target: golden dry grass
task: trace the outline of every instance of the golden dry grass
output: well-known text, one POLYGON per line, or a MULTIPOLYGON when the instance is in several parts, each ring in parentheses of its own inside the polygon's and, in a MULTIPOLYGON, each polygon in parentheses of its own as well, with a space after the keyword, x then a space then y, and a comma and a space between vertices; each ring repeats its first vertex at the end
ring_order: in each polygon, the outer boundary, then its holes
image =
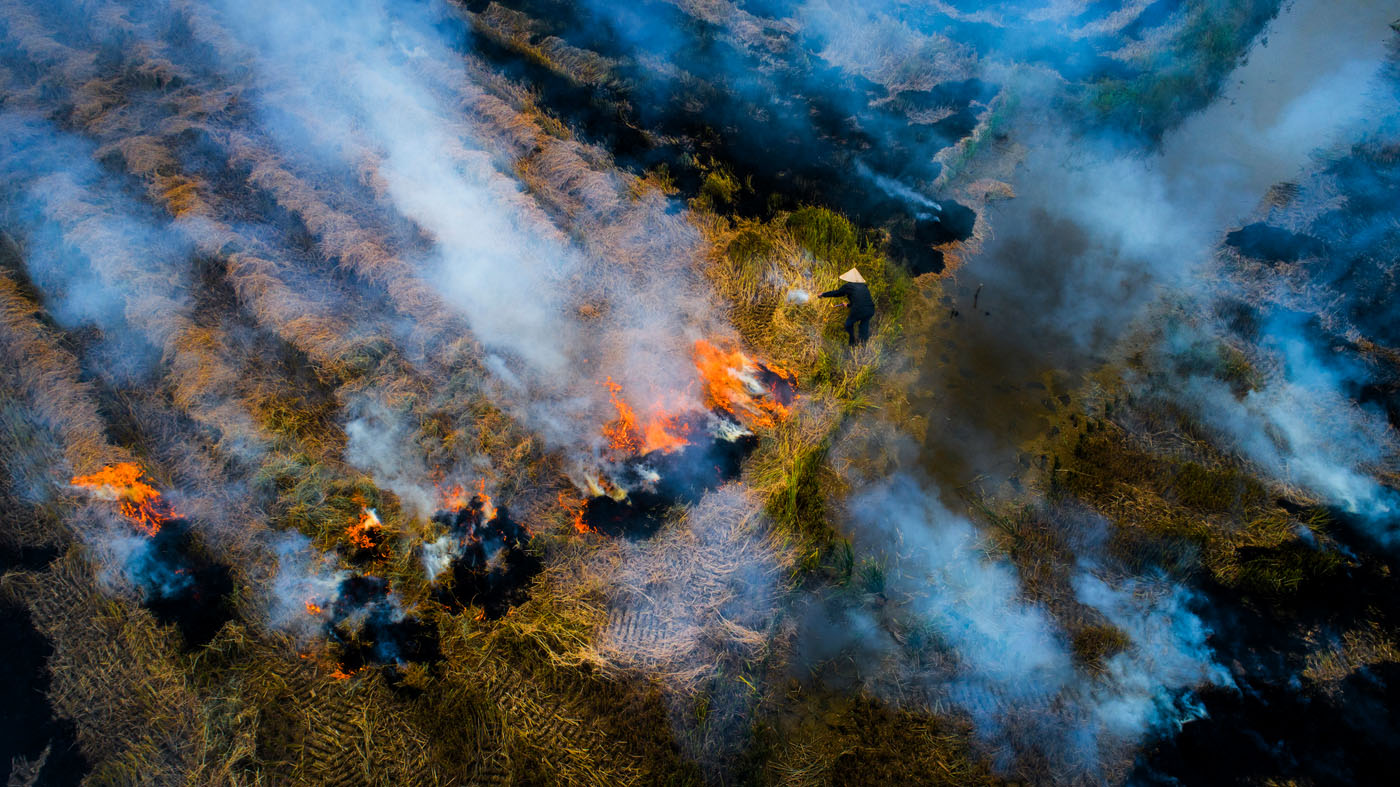
MULTIPOLYGON (((200 315, 173 285, 182 270, 106 253, 102 206, 76 202, 62 214, 73 245, 107 280, 130 288, 126 317, 162 351, 161 384, 133 392, 83 375, 67 334, 41 322, 42 309, 16 280, 0 269, 0 357, 5 361, 0 420, 12 445, 50 441, 67 466, 48 470, 54 481, 138 454, 163 481, 188 490, 189 514, 222 525, 208 539, 239 559, 239 617, 206 648, 189 654, 136 603, 104 595, 89 560, 76 548, 44 571, 7 576, 5 590, 26 603, 56 647, 54 700, 61 714, 75 719, 97 783, 325 784, 694 783, 731 767, 734 750, 767 745, 772 757, 752 774, 778 784, 838 784, 916 774, 938 784, 980 784, 990 777, 967 753, 967 730, 925 712, 897 711, 872 701, 786 695, 780 676, 792 622, 783 617, 786 592, 849 555, 831 511, 854 467, 892 467, 886 436, 920 424, 904 397, 906 337, 917 334, 939 283, 914 284, 844 217, 814 207, 759 221, 725 218, 711 197, 670 212, 666 178, 618 171, 607 152, 577 140, 523 88, 469 54, 460 63, 418 62, 415 75, 453 110, 451 164, 499 197, 524 227, 579 249, 590 275, 569 290, 584 305, 609 284, 683 272, 701 304, 693 310, 707 331, 729 321, 756 356, 801 375, 793 417, 764 435, 739 487, 719 491, 667 524, 656 539, 636 544, 576 536, 554 495, 569 491, 557 457, 481 390, 480 348, 451 307, 384 232, 382 152, 309 112, 292 113, 312 135, 335 136, 369 208, 324 192, 308 163, 279 154, 268 140, 241 132, 248 92, 265 91, 292 105, 305 92, 293 74, 205 82, 184 45, 170 46, 116 3, 91 3, 95 20, 141 44, 124 49, 120 79, 100 69, 92 52, 62 43, 26 5, 5 0, 6 44, 43 69, 6 99, 67 118, 95 141, 103 163, 125 169, 186 238, 229 300, 200 315), (495 623, 433 606, 413 548, 430 530, 420 517, 344 459, 343 411, 359 400, 377 401, 408 423, 428 469, 450 468, 463 456, 487 458, 491 489, 519 504, 547 562, 529 601, 495 623), (339 681, 319 653, 254 625, 271 568, 262 536, 274 529, 298 529, 332 550, 364 501, 379 506, 391 552, 378 566, 408 606, 440 628, 444 660, 400 673, 397 691, 375 670, 339 681), (861 267, 881 307, 870 346, 848 353, 835 303, 789 301, 789 291, 825 291, 852 264, 861 267), (295 256, 239 223, 252 199, 269 201, 311 235, 295 256), (190 148, 228 164, 223 183, 181 169, 190 148), (134 435, 109 436, 113 411, 142 425, 134 435), (162 117, 146 129, 130 106, 162 117), (392 330, 400 319, 414 325, 410 340, 392 330), (782 734, 764 744, 768 721, 782 734)), ((602 84, 615 64, 533 31, 529 20, 493 5, 473 23, 580 84, 602 84)), ((204 4, 177 0, 170 7, 193 42, 234 64, 254 57, 204 4)), ((696 17, 722 21, 735 41, 760 50, 774 39, 726 3, 684 4, 696 17)), ((66 498, 31 513, 64 544, 83 511, 66 498)), ((874 68, 888 84, 920 85, 930 74, 874 52, 874 68)), ((966 188, 979 201, 1007 197, 1005 186, 984 180, 966 188)), ((1259 524, 1257 543, 1277 536, 1270 523, 1259 524)), ((715 168, 716 195, 733 185, 715 168)), ((1000 153, 959 149, 971 161, 1000 153)))

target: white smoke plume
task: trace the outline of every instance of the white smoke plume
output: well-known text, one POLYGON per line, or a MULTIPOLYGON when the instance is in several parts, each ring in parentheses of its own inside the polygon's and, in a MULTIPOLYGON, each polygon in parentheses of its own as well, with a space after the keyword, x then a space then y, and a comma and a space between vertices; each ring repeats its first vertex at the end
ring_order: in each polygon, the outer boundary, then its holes
POLYGON ((1228 687, 1235 685, 1227 669, 1217 662, 1206 641, 1210 633, 1189 607, 1191 592, 1162 580, 1127 578, 1115 586, 1087 571, 1075 577, 1072 585, 1080 602, 1101 612, 1111 623, 1126 634, 1133 645, 1106 660, 1104 680, 1087 682, 1081 690, 1093 712, 1100 733, 1133 743, 1150 731, 1172 728, 1203 713, 1182 690, 1209 685, 1228 687))
POLYGON ((478 93, 451 42, 433 24, 462 32, 444 6, 405 8, 373 2, 336 3, 302 0, 292 3, 225 3, 217 6, 220 19, 237 37, 265 89, 257 95, 261 124, 290 162, 305 161, 343 172, 370 163, 379 197, 428 239, 427 247, 390 250, 412 278, 430 286, 435 301, 424 308, 444 308, 464 320, 485 351, 504 404, 558 448, 585 453, 597 444, 596 428, 608 402, 601 381, 612 376, 643 413, 661 393, 685 391, 691 373, 688 349, 696 336, 716 330, 707 294, 685 267, 695 252, 696 232, 667 211, 664 198, 644 194, 630 205, 619 198, 628 188, 617 174, 559 155, 560 177, 587 180, 589 189, 565 229, 610 240, 595 250, 575 244, 518 181, 500 171, 505 164, 494 131, 459 111, 460 97, 478 93), (284 119, 309 116, 336 119, 325 123, 284 123, 284 119), (621 249, 638 256, 636 261, 600 256, 621 249))
POLYGON ((993 557, 977 527, 945 507, 914 478, 900 474, 859 492, 851 501, 852 516, 866 531, 898 549, 885 569, 885 593, 898 603, 895 628, 931 633, 933 650, 947 655, 942 659, 909 652, 909 633, 897 645, 879 621, 855 614, 860 642, 887 641, 880 671, 866 676, 878 690, 896 697, 916 687, 933 707, 951 703, 972 717, 980 737, 994 752, 1040 748, 1040 754, 1086 773, 1098 773, 1101 754, 1133 748, 1149 733, 1172 728, 1200 713, 1190 699, 1190 690, 1207 685, 1232 685, 1227 671, 1213 660, 1203 622, 1188 609, 1189 592, 1164 580, 1126 578, 1111 584, 1085 568, 1072 581, 1079 602, 1101 614, 1127 638, 1127 648, 1107 659, 1099 676, 1075 664, 1066 632, 1045 607, 1024 599, 1016 570, 1009 562, 993 557))

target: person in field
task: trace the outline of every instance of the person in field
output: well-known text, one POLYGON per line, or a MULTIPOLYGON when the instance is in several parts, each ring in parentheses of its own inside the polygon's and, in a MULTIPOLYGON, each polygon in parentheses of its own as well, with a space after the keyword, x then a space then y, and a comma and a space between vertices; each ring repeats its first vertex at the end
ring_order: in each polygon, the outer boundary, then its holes
POLYGON ((868 339, 870 322, 875 312, 874 302, 868 287, 859 271, 854 267, 839 277, 843 284, 837 289, 819 294, 820 298, 846 297, 848 313, 844 326, 852 346, 863 343, 868 339))

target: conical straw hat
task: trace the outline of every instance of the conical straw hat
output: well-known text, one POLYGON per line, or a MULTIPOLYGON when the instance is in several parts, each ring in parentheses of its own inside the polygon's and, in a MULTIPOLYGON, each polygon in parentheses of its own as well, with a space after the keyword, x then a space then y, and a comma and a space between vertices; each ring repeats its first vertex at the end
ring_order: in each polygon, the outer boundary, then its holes
POLYGON ((857 269, 854 267, 839 276, 839 280, 856 283, 865 283, 865 280, 857 269))

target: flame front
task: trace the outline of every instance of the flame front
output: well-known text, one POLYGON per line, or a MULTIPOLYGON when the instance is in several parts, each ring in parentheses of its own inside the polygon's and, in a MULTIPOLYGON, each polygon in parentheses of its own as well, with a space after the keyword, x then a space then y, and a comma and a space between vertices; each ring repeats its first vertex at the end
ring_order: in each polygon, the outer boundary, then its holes
POLYGON ((620 396, 621 386, 608 377, 605 384, 609 391, 611 401, 618 413, 618 418, 603 426, 603 434, 612 450, 621 453, 634 453, 641 447, 636 435, 636 419, 633 410, 620 396))
POLYGON ((485 492, 485 480, 477 480, 477 491, 476 496, 482 501, 482 521, 488 522, 496 517, 496 509, 493 504, 490 496, 485 492))
POLYGON ((132 462, 125 462, 105 467, 94 474, 83 476, 75 476, 69 481, 72 485, 86 490, 96 498, 119 502, 121 513, 133 524, 150 536, 154 536, 165 522, 177 515, 154 487, 140 479, 144 472, 139 464, 132 462))
POLYGON ((476 483, 476 492, 472 495, 468 495, 465 488, 460 484, 455 484, 445 489, 439 484, 438 489, 440 501, 440 509, 447 511, 459 511, 468 506, 474 498, 481 503, 482 521, 487 522, 495 518, 497 511, 490 496, 486 491, 486 484, 484 479, 479 479, 476 483))
MULTIPOLYGON (((775 367, 754 361, 730 342, 713 342, 701 339, 694 345, 694 362, 703 390, 703 408, 727 412, 749 429, 771 428, 790 414, 790 404, 794 396, 795 375, 775 367)), ((643 423, 622 393, 622 386, 609 377, 603 382, 618 416, 602 426, 602 433, 613 456, 630 456, 657 451, 671 453, 690 444, 690 431, 694 413, 702 412, 691 394, 677 398, 691 403, 674 412, 659 399, 651 409, 653 414, 643 423)))
POLYGON ((382 524, 374 508, 363 507, 358 521, 347 528, 347 535, 351 543, 359 549, 372 549, 377 545, 375 536, 382 528, 382 524))
POLYGON ((622 455, 659 451, 670 453, 689 444, 687 434, 689 427, 683 423, 680 417, 666 412, 659 402, 654 408, 655 413, 646 423, 639 426, 634 410, 621 396, 621 386, 608 377, 604 384, 609 389, 610 400, 619 414, 616 419, 604 425, 602 432, 613 452, 622 455))
POLYGON ((695 364, 705 387, 705 403, 707 407, 722 409, 738 418, 751 428, 771 428, 789 415, 790 409, 779 394, 778 385, 791 389, 796 378, 786 371, 756 363, 736 347, 725 349, 701 338, 695 345, 695 364))
POLYGON ((567 511, 571 512, 573 526, 576 531, 581 534, 598 532, 584 521, 585 508, 584 504, 572 505, 565 499, 565 495, 561 492, 558 496, 559 505, 567 511))

